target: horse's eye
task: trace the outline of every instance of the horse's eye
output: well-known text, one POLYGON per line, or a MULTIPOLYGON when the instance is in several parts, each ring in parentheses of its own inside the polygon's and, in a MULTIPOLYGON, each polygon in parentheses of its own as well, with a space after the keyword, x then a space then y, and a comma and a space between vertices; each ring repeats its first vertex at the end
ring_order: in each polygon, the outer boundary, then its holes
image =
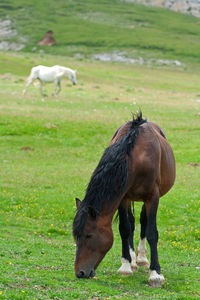
POLYGON ((92 237, 92 234, 87 234, 86 237, 88 239, 92 237))

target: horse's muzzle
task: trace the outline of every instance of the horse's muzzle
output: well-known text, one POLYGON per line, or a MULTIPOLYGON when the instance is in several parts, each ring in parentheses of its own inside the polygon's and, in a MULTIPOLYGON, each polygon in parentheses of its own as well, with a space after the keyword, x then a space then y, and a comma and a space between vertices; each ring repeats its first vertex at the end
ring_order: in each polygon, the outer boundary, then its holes
POLYGON ((91 278, 95 276, 96 274, 94 270, 93 269, 89 272, 84 272, 83 270, 79 271, 80 272, 76 274, 77 278, 91 278))

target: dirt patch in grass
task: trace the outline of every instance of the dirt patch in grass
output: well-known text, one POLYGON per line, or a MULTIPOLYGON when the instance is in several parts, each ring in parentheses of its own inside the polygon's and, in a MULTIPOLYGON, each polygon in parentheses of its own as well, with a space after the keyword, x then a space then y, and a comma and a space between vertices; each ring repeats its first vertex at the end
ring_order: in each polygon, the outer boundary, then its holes
POLYGON ((30 147, 22 147, 21 150, 24 151, 34 151, 34 148, 30 147))
POLYGON ((192 163, 188 163, 188 166, 196 167, 200 167, 200 164, 195 162, 190 162, 192 163))

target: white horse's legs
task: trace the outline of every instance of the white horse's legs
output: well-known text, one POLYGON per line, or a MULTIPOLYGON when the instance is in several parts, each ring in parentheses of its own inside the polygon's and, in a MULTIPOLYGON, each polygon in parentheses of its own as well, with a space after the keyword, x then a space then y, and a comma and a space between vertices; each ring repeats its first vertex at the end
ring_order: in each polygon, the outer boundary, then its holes
POLYGON ((26 93, 28 88, 36 78, 30 77, 27 82, 25 89, 23 91, 23 95, 25 95, 25 93, 26 93))
POLYGON ((58 82, 57 79, 54 81, 54 94, 52 95, 57 96, 57 94, 56 90, 58 82))
POLYGON ((54 82, 54 94, 52 95, 57 96, 58 94, 61 90, 61 83, 59 79, 56 79, 54 82), (57 89, 58 86, 58 91, 57 89))
POLYGON ((43 83, 40 79, 40 89, 41 95, 44 95, 43 88, 43 83))
POLYGON ((59 87, 57 94, 61 91, 61 81, 58 81, 58 89, 59 87))

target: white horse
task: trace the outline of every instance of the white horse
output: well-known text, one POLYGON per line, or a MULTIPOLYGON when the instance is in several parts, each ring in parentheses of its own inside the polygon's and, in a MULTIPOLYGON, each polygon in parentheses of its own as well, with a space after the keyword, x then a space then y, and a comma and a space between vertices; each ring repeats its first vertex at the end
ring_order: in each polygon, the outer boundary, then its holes
POLYGON ((56 96, 61 90, 61 79, 65 76, 69 78, 75 86, 76 82, 76 71, 62 66, 57 65, 50 67, 48 67, 41 65, 31 68, 31 72, 27 82, 26 87, 23 92, 23 96, 26 93, 28 88, 35 79, 39 79, 40 83, 40 90, 42 95, 44 94, 43 91, 43 83, 46 82, 54 82, 54 96, 56 96), (57 89, 58 86, 58 91, 57 89))

